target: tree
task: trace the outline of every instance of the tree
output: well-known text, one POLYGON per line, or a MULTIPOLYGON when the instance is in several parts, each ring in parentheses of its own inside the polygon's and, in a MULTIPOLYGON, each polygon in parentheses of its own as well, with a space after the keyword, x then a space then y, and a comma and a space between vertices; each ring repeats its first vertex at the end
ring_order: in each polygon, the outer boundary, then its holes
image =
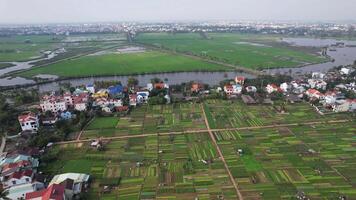
POLYGON ((138 85, 139 83, 138 79, 137 79, 133 77, 129 77, 127 83, 128 86, 130 87, 134 87, 138 85))

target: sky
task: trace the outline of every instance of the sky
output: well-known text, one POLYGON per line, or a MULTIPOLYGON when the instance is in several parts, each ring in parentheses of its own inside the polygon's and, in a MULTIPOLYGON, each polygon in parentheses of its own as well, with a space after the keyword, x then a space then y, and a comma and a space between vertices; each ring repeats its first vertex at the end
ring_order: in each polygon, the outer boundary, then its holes
POLYGON ((0 0, 0 24, 33 23, 64 23, 87 22, 109 22, 132 21, 179 21, 240 20, 299 21, 333 21, 356 20, 356 0, 124 0, 19 0, 0 0))

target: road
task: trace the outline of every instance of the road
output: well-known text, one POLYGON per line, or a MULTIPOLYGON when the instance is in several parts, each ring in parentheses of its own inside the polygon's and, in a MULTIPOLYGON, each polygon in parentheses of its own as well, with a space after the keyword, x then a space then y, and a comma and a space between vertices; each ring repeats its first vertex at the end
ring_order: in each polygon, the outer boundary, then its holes
POLYGON ((243 197, 238 187, 238 185, 235 180, 228 166, 220 148, 216 141, 213 131, 210 128, 210 126, 207 119, 205 111, 203 107, 203 104, 201 104, 201 108, 203 113, 205 123, 209 134, 211 139, 214 144, 221 159, 228 174, 233 185, 240 200, 243 200, 243 197))

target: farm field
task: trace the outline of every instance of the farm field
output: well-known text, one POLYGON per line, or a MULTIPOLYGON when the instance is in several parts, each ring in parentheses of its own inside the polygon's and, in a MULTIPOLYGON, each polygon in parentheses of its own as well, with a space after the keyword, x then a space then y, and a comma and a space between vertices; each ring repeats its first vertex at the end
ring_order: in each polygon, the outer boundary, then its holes
POLYGON ((19 61, 24 61, 33 59, 37 57, 41 57, 43 51, 53 50, 59 47, 62 37, 44 36, 12 36, 10 37, 0 37, 0 61, 6 61, 10 62, 19 61))
POLYGON ((173 104, 169 105, 159 105, 138 107, 132 111, 130 115, 126 117, 116 118, 111 118, 105 117, 101 118, 97 118, 87 127, 82 136, 81 139, 87 139, 101 137, 109 137, 131 135, 136 135, 158 133, 163 133, 192 130, 206 129, 203 119, 202 113, 199 104, 173 104))
POLYGON ((215 133, 216 138, 230 169, 239 185, 242 193, 245 199, 294 199, 297 192, 304 192, 307 197, 311 199, 338 199, 339 196, 345 196, 349 199, 356 199, 355 183, 356 179, 356 171, 354 167, 356 163, 354 140, 356 130, 356 126, 353 122, 348 124, 304 126, 290 128, 264 129, 249 131, 227 131, 215 133), (243 153, 240 155, 236 150, 241 149, 243 153))
POLYGON ((276 102, 274 105, 257 105, 247 106, 241 101, 207 100, 204 105, 209 121, 210 126, 212 129, 219 128, 235 128, 257 126, 273 125, 284 124, 308 122, 331 120, 335 120, 349 118, 348 114, 334 114, 326 116, 320 116, 308 103, 290 104, 285 104, 286 113, 279 113, 276 108, 283 103, 276 102))
POLYGON ((112 141, 106 145, 105 150, 99 151, 89 148, 87 143, 80 145, 69 145, 55 148, 53 151, 59 151, 59 158, 50 164, 41 168, 45 173, 53 174, 63 172, 70 172, 87 173, 92 175, 93 180, 90 191, 86 199, 190 199, 218 199, 218 196, 222 196, 226 199, 236 199, 236 195, 223 166, 220 160, 218 159, 217 154, 207 134, 188 134, 171 137, 169 136, 156 136, 141 138, 135 138, 117 141, 112 141), (115 185, 120 182, 119 187, 113 186, 110 191, 103 192, 103 185, 115 185))
POLYGON ((6 36, 0 37, 0 62, 6 61, 8 62, 25 61, 30 60, 44 56, 43 52, 47 51, 51 51, 60 48, 66 48, 67 52, 62 55, 56 59, 68 57, 85 51, 100 49, 100 47, 109 46, 121 41, 126 41, 122 34, 94 34, 82 35, 78 35, 68 36, 35 35, 23 36, 6 36))
MULTIPOLYGON (((93 179, 90 190, 85 199, 217 199, 237 199, 234 187, 215 146, 208 133, 204 120, 203 107, 208 119, 209 125, 212 129, 229 128, 238 128, 276 124, 301 123, 317 121, 325 122, 333 120, 351 119, 351 115, 339 114, 320 117, 309 104, 286 104, 287 114, 280 115, 272 106, 263 105, 246 106, 239 101, 207 100, 204 104, 192 103, 184 103, 168 105, 143 106, 135 109, 126 117, 97 117, 90 123, 80 139, 94 139, 100 137, 147 135, 143 137, 123 138, 108 141, 103 150, 97 150, 89 147, 89 143, 84 142, 57 146, 51 151, 58 151, 58 158, 49 164, 41 166, 40 170, 51 175, 63 172, 91 173, 93 179), (188 133, 169 134, 170 131, 185 131, 188 133), (104 186, 109 186, 110 190, 103 191, 104 186), (198 134, 195 130, 202 130, 198 134)), ((212 132, 219 147, 244 199, 294 199, 299 191, 311 199, 336 199, 343 194, 349 199, 356 199, 356 194, 354 186, 356 182, 355 169, 356 160, 354 147, 356 127, 354 121, 340 123, 290 126, 290 127, 259 128, 248 130, 221 130, 212 132)))
POLYGON ((161 48, 169 49, 178 52, 192 54, 210 59, 228 63, 247 68, 254 69, 278 68, 287 67, 295 67, 307 64, 323 62, 327 59, 319 56, 316 49, 298 48, 289 46, 278 41, 281 39, 277 36, 247 34, 225 33, 210 33, 206 36, 202 36, 197 33, 179 33, 175 34, 161 33, 146 33, 139 35, 136 41, 140 43, 152 45, 161 48))
POLYGON ((103 55, 87 56, 81 57, 77 59, 68 60, 46 66, 35 68, 32 69, 19 74, 20 76, 31 77, 40 74, 46 74, 57 75, 61 77, 79 77, 88 76, 111 75, 127 75, 151 73, 176 72, 191 71, 222 71, 229 70, 229 68, 183 56, 151 51, 147 51, 142 53, 129 53, 119 54, 115 53, 103 55))

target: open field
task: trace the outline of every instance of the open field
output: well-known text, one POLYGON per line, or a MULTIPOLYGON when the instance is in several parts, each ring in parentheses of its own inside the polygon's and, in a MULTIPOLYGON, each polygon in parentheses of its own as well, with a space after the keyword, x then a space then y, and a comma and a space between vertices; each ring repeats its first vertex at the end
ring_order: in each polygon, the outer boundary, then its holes
POLYGON ((19 74, 23 76, 30 77, 39 74, 48 74, 57 75, 61 77, 99 76, 100 75, 122 75, 139 74, 150 73, 171 72, 194 71, 219 71, 228 70, 228 68, 182 56, 150 51, 151 52, 123 54, 112 54, 92 56, 87 56, 76 59, 64 61, 52 65, 36 68, 19 74))
POLYGON ((0 61, 7 61, 11 62, 16 61, 24 61, 33 59, 37 57, 41 57, 43 51, 53 50, 59 47, 62 37, 44 36, 12 36, 10 37, 0 37, 0 61))
POLYGON ((147 33, 145 34, 140 34, 136 41, 140 43, 152 45, 172 50, 178 52, 192 54, 214 60, 228 63, 247 68, 254 69, 276 68, 285 67, 294 67, 304 65, 310 63, 316 63, 325 61, 326 59, 317 55, 317 49, 297 48, 288 46, 279 42, 279 37, 277 36, 258 35, 250 34, 214 33, 208 33, 206 39, 197 33, 179 33, 175 34, 159 33, 147 33))
POLYGON ((218 158, 213 146, 209 140, 207 134, 196 134, 194 135, 180 135, 173 138, 168 136, 152 137, 140 138, 117 141, 113 141, 107 145, 104 151, 99 151, 88 148, 88 144, 84 144, 80 148, 72 145, 60 148, 60 157, 54 162, 42 168, 44 172, 52 174, 62 172, 78 172, 91 174, 93 178, 91 189, 86 199, 193 199, 198 196, 201 199, 217 199, 218 194, 228 199, 236 199, 236 196, 222 164, 218 158), (103 185, 117 181, 121 179, 119 187, 114 187, 110 192, 102 193, 103 185), (210 163, 205 163, 201 160, 207 160, 210 163))
POLYGON ((171 132, 190 130, 198 130, 205 129, 202 112, 198 104, 175 104, 171 105, 164 105, 144 106, 134 109, 128 117, 118 119, 114 117, 114 121, 118 121, 116 123, 112 122, 113 118, 96 118, 86 129, 83 133, 81 139, 87 139, 101 137, 110 137, 130 135, 136 135, 156 133, 171 132), (99 122, 103 120, 105 121, 103 123, 99 122))
POLYGON ((239 185, 242 193, 245 199, 294 199, 298 191, 303 192, 311 199, 337 199, 341 195, 346 195, 348 199, 356 199, 355 183, 356 179, 356 171, 354 167, 356 163, 354 140, 353 138, 356 130, 356 125, 352 123, 348 124, 304 126, 290 128, 268 129, 263 129, 251 131, 227 131, 215 133, 217 140, 231 171, 239 185), (237 153, 238 148, 243 150, 242 156, 237 153))
POLYGON ((236 128, 254 126, 276 125, 281 124, 298 123, 305 122, 329 120, 335 120, 348 118, 348 114, 336 114, 325 116, 321 116, 315 112, 315 111, 308 103, 290 104, 285 104, 286 113, 279 113, 276 108, 283 103, 275 102, 274 106, 272 105, 258 105, 248 106, 240 101, 207 100, 204 106, 208 117, 210 126, 212 129, 221 128, 236 128))
MULTIPOLYGON (((47 174, 54 174, 62 172, 79 172, 91 174, 94 178, 87 199, 196 199, 219 199, 219 195, 226 199, 237 199, 234 187, 215 146, 210 138, 205 125, 201 104, 191 103, 169 105, 143 106, 135 109, 125 118, 107 117, 100 117, 91 122, 80 139, 117 136, 139 136, 135 137, 111 140, 102 151, 91 149, 89 143, 81 142, 56 146, 54 150, 60 150, 58 160, 40 168, 47 174), (103 186, 119 182, 118 186, 112 187, 111 191, 103 193, 103 186), (188 133, 174 134, 166 134, 170 132, 186 131, 188 133)), ((356 193, 354 187, 356 182, 355 169, 356 160, 354 148, 356 127, 354 121, 330 124, 301 125, 267 128, 257 128, 261 126, 293 123, 322 122, 343 119, 352 119, 350 114, 337 114, 326 116, 320 116, 307 104, 286 104, 287 114, 279 114, 272 106, 262 105, 247 106, 238 101, 208 100, 203 105, 211 129, 256 127, 252 130, 216 130, 213 134, 224 157, 229 170, 237 183, 244 199, 294 199, 298 192, 304 192, 310 199, 336 199, 341 195, 345 195, 350 199, 356 198, 356 193), (242 154, 238 154, 238 149, 242 149, 242 154)))

